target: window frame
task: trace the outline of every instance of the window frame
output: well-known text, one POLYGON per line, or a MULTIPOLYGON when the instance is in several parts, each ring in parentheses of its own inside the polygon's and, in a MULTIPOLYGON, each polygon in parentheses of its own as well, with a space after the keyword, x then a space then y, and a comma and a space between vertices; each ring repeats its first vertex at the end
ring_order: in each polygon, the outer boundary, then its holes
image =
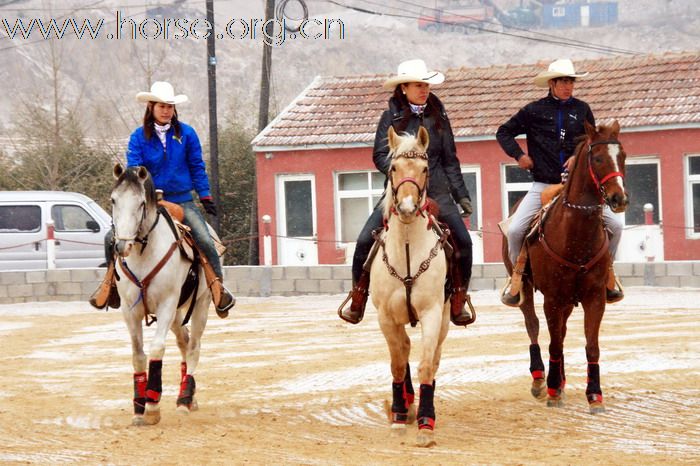
MULTIPOLYGON (((691 239, 696 240, 700 239, 700 232, 694 232, 694 221, 693 196, 692 187, 696 184, 700 185, 700 174, 690 175, 690 159, 696 157, 700 158, 700 153, 689 153, 684 155, 683 160, 684 187, 685 203, 685 223, 686 239, 691 239)), ((696 207, 700 210, 700 205, 696 207)))
MULTIPOLYGON (((628 154, 625 164, 625 169, 631 165, 652 164, 656 164, 657 181, 658 197, 657 201, 658 205, 654 206, 657 211, 659 221, 658 225, 663 225, 663 198, 661 176, 661 162, 659 156, 640 156, 630 157, 628 154)), ((624 227, 636 227, 645 224, 629 224, 627 221, 626 212, 623 212, 622 215, 624 227)))
POLYGON ((378 174, 384 177, 384 175, 379 171, 375 169, 373 170, 344 170, 334 172, 335 214, 334 212, 336 248, 341 248, 350 244, 356 243, 356 239, 352 241, 343 241, 341 238, 342 234, 341 199, 367 199, 368 209, 368 215, 361 221, 364 223, 372 212, 376 203, 372 200, 374 196, 381 197, 384 193, 385 189, 372 189, 372 174, 378 174), (341 175, 348 175, 350 174, 366 174, 367 180, 367 188, 362 190, 340 190, 340 179, 341 175))
POLYGON ((509 183, 507 182, 506 173, 508 167, 518 167, 517 161, 516 163, 501 163, 500 173, 501 185, 501 202, 502 218, 505 219, 509 217, 510 213, 508 203, 508 193, 515 191, 529 191, 532 186, 533 182, 523 182, 509 183))

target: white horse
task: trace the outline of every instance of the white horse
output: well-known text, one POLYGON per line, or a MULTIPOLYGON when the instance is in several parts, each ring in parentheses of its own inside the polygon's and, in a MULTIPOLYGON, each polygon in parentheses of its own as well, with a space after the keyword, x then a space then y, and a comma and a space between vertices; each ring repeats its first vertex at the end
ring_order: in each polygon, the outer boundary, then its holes
POLYGON ((439 366, 442 344, 448 332, 449 316, 449 302, 445 300, 444 284, 447 272, 447 263, 443 248, 446 236, 436 234, 430 225, 436 221, 427 210, 428 160, 426 153, 429 141, 428 131, 421 127, 417 136, 398 136, 391 127, 388 134, 391 160, 389 179, 384 198, 384 216, 388 222, 378 241, 382 249, 382 260, 373 261, 370 274, 370 295, 378 313, 379 324, 387 342, 391 358, 393 400, 390 413, 392 428, 403 428, 415 419, 414 396, 409 365, 410 339, 405 329, 405 324, 421 322, 422 352, 418 373, 420 384, 417 445, 426 447, 434 445, 435 413, 433 399, 435 387, 435 375, 439 366))
POLYGON ((117 285, 122 304, 121 309, 131 337, 134 387, 134 425, 155 424, 160 420, 159 402, 162 390, 162 365, 168 328, 174 333, 182 356, 180 390, 177 401, 177 411, 183 413, 197 409, 194 374, 199 360, 201 338, 206 325, 211 297, 200 269, 200 279, 194 294, 196 299, 190 318, 191 332, 183 325, 192 297, 178 307, 180 294, 192 262, 179 250, 183 238, 159 209, 152 180, 145 167, 124 168, 118 163, 114 168, 115 184, 111 196, 116 256, 116 271, 119 277, 117 285), (143 321, 150 319, 158 323, 149 349, 147 374, 147 359, 143 349, 143 321))

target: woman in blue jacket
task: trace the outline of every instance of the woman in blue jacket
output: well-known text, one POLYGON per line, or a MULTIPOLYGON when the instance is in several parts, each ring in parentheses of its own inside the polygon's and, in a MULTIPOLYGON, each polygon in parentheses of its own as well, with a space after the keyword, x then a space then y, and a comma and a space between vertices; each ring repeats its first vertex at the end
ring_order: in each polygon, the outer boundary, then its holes
MULTIPOLYGON (((146 109, 142 125, 131 134, 126 155, 128 166, 145 166, 150 173, 156 188, 163 191, 163 199, 180 205, 184 211, 184 222, 190 229, 195 242, 206 257, 213 271, 215 279, 208 279, 209 288, 217 287, 219 291, 212 289, 212 294, 217 313, 221 319, 227 317, 228 311, 235 303, 234 297, 222 284, 223 274, 219 257, 202 213, 194 202, 192 191, 196 191, 200 201, 207 213, 216 216, 217 210, 211 196, 208 177, 206 171, 199 139, 194 129, 190 126, 179 121, 175 105, 189 101, 186 95, 176 95, 171 84, 161 81, 153 83, 150 92, 139 92, 136 96, 137 101, 146 103, 146 109)), ((109 296, 101 297, 97 295, 90 300, 95 307, 102 308, 108 303, 112 306, 109 296)), ((204 274, 211 276, 211 270, 204 274)), ((105 281, 109 278, 109 269, 105 281)))

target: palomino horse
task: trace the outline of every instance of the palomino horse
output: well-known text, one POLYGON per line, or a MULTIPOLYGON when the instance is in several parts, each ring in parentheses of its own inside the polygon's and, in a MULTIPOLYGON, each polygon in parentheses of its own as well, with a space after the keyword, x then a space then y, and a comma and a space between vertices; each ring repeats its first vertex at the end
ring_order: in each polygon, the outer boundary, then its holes
MULTIPOLYGON (((588 379, 586 391, 590 412, 594 414, 605 411, 600 383, 599 360, 599 331, 606 304, 606 284, 612 260, 608 248, 608 234, 604 228, 602 218, 603 207, 607 204, 614 212, 624 212, 628 202, 623 182, 626 155, 618 137, 620 128, 616 120, 612 125, 595 128, 586 122, 586 134, 575 150, 575 160, 568 180, 561 193, 549 207, 535 234, 530 234, 524 243, 529 259, 530 277, 524 277, 522 287, 523 299, 520 306, 530 340, 530 369, 533 379, 531 393, 538 399, 544 398, 544 367, 538 342, 539 322, 533 305, 533 287, 544 294, 544 310, 550 335, 549 353, 550 357, 546 394, 548 406, 562 406, 565 381, 563 346, 567 330, 567 320, 578 303, 583 305, 588 379)), ((507 250, 507 242, 504 237, 503 259, 508 272, 513 273, 507 250)))
POLYGON ((210 297, 205 280, 200 280, 194 293, 195 302, 190 314, 191 332, 184 325, 192 296, 180 306, 178 301, 192 263, 179 249, 182 238, 165 213, 158 207, 152 179, 145 167, 131 167, 127 169, 118 164, 114 168, 114 175, 117 180, 111 194, 116 259, 117 285, 122 302, 122 312, 131 337, 134 387, 134 425, 155 424, 160 420, 159 402, 162 390, 162 365, 168 328, 174 333, 182 356, 180 390, 177 400, 177 411, 183 413, 196 409, 194 373, 199 360, 201 338, 206 324, 210 297), (147 359, 143 349, 143 321, 155 318, 157 325, 149 350, 147 374, 147 359))
POLYGON ((419 430, 417 440, 419 446, 432 446, 435 417, 434 403, 435 377, 439 364, 442 344, 448 332, 449 316, 449 302, 445 302, 444 284, 447 271, 447 261, 443 249, 445 234, 437 235, 430 226, 436 221, 427 211, 428 160, 426 151, 429 143, 428 132, 421 126, 417 136, 399 136, 390 127, 388 139, 392 161, 384 201, 385 228, 378 240, 381 246, 383 261, 374 260, 370 272, 370 295, 378 313, 379 324, 387 342, 391 359, 393 401, 391 409, 392 428, 403 428, 415 418, 414 395, 409 366, 410 340, 405 329, 405 324, 420 321, 422 336, 422 353, 419 368, 420 394, 417 418, 419 430))

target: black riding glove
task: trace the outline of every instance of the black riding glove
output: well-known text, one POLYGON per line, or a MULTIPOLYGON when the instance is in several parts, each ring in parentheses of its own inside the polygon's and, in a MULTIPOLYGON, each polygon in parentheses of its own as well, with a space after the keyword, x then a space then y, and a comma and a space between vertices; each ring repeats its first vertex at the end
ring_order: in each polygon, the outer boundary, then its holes
POLYGON ((206 212, 207 213, 213 216, 217 216, 218 215, 216 206, 214 202, 210 199, 201 199, 202 206, 203 206, 206 212))
POLYGON ((463 217, 467 217, 471 215, 473 211, 473 210, 470 199, 465 197, 460 199, 458 203, 461 207, 463 211, 462 215, 463 217))

